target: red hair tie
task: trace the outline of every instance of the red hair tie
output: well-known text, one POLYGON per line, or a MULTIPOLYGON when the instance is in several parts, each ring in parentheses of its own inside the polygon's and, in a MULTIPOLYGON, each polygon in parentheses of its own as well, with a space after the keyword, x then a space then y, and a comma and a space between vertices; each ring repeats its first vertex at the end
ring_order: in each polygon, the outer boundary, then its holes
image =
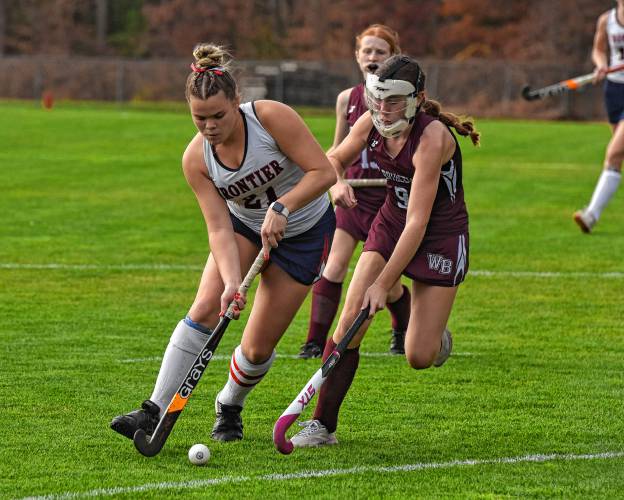
POLYGON ((211 72, 216 74, 217 75, 223 75, 223 70, 220 68, 199 68, 193 63, 192 62, 190 67, 193 71, 194 72, 198 73, 211 72))

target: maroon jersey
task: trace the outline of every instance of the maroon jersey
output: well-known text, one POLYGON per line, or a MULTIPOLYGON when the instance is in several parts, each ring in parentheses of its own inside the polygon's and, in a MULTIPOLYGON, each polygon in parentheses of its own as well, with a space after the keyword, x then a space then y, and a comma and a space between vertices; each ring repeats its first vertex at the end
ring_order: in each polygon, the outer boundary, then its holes
MULTIPOLYGON (((345 170, 345 178, 350 179, 376 179, 383 178, 377 166, 374 162, 370 162, 368 157, 369 153, 368 149, 364 149, 361 153, 360 157, 349 167, 345 170)), ((376 213, 383 203, 385 199, 385 191, 383 188, 375 187, 373 188, 356 188, 354 191, 359 206, 365 211, 371 213, 376 213)), ((349 98, 347 109, 347 121, 350 128, 352 127, 361 115, 368 111, 364 94, 365 88, 363 83, 352 88, 349 98)))
MULTIPOLYGON (((385 202, 380 210, 380 214, 387 220, 401 229, 405 226, 408 201, 415 169, 412 160, 425 127, 436 119, 422 112, 417 115, 409 136, 405 144, 397 156, 393 159, 386 151, 383 138, 373 126, 367 140, 369 153, 387 181, 387 194, 385 202)), ((437 191, 424 239, 441 238, 453 235, 468 233, 468 216, 464 200, 464 194, 462 182, 462 159, 459 145, 455 139, 456 147, 452 158, 442 166, 437 191)))

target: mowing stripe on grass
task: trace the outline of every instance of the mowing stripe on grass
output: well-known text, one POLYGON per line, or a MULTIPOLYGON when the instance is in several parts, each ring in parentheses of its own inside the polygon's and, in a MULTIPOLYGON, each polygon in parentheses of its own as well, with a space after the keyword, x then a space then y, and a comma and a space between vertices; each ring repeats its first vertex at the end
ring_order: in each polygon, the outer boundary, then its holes
MULTIPOLYGON (((579 163, 567 163, 545 162, 505 162, 505 168, 507 172, 509 169, 530 170, 532 169, 540 171, 547 170, 562 170, 566 171, 575 170, 585 171, 587 169, 587 165, 579 163)), ((479 168, 486 167, 491 167, 496 169, 500 169, 500 165, 498 162, 486 161, 478 161, 479 168)))
MULTIPOLYGON (((153 356, 151 357, 121 359, 117 361, 120 363, 136 363, 156 361, 161 361, 163 356, 153 356)), ((389 352, 360 352, 359 355, 363 357, 369 357, 373 358, 378 357, 397 357, 399 360, 402 357, 389 352)), ((276 358, 289 359, 300 359, 298 354, 276 354, 276 358)), ((230 360, 231 356, 227 355, 214 355, 210 360, 230 360)), ((467 352, 453 352, 451 356, 473 356, 473 353, 467 352)))
MULTIPOLYGON (((59 263, 39 264, 17 263, 0 263, 0 269, 17 270, 74 270, 78 271, 85 270, 122 271, 146 270, 153 271, 202 271, 205 266, 191 265, 161 264, 118 264, 114 265, 98 264, 65 264, 59 263)), ((468 276, 493 277, 499 277, 556 278, 573 278, 624 279, 624 272, 619 271, 605 272, 586 272, 564 271, 557 272, 489 270, 470 270, 468 276)))
POLYGON ((490 459, 454 460, 449 462, 429 463, 421 463, 386 466, 363 466, 341 469, 332 469, 305 471, 281 474, 269 474, 254 476, 228 476, 220 478, 174 482, 150 483, 138 486, 106 488, 92 490, 81 492, 69 492, 31 497, 27 497, 22 500, 53 500, 107 496, 138 493, 150 491, 176 489, 174 490, 194 489, 222 484, 229 484, 252 481, 278 481, 302 479, 317 477, 326 477, 372 473, 378 473, 409 472, 430 469, 451 468, 469 466, 528 463, 533 462, 538 463, 556 461, 591 460, 624 458, 624 451, 592 454, 540 454, 490 459))

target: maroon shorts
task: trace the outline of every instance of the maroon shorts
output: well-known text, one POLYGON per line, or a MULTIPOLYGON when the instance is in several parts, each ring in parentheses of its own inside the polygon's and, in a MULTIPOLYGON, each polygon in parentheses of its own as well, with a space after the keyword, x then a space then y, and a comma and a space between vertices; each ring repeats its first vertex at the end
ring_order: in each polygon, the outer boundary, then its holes
POLYGON ((344 230, 346 232, 355 239, 359 241, 366 241, 369 230, 374 219, 375 219, 376 213, 365 210, 357 205, 355 207, 348 209, 340 207, 335 207, 336 223, 336 228, 344 230))
POLYGON ((342 229, 355 239, 362 242, 366 241, 369 230, 376 215, 380 208, 385 203, 386 192, 386 188, 358 188, 354 190, 358 204, 354 207, 350 209, 335 207, 336 221, 336 227, 342 229))
MULTIPOLYGON (((456 286, 462 282, 467 274, 469 261, 469 238, 467 233, 450 236, 424 239, 418 249, 415 255, 404 270, 402 274, 416 281, 438 286, 451 287, 456 286)), ((401 232, 401 228, 391 227, 383 217, 377 217, 368 233, 368 237, 364 245, 364 251, 375 251, 388 261, 395 247, 401 232)))

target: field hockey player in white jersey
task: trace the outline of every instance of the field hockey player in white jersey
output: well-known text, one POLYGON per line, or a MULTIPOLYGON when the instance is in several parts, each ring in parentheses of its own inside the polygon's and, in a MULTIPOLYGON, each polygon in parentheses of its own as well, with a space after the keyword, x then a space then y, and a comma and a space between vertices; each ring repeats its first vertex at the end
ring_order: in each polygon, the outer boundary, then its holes
POLYGON ((216 420, 212 432, 214 440, 229 441, 243 439, 241 412, 247 395, 266 375, 275 357, 275 347, 303 302, 312 284, 321 274, 328 255, 335 227, 335 216, 326 191, 337 181, 334 171, 322 149, 297 113, 282 103, 266 100, 241 104, 236 82, 229 69, 230 57, 220 46, 200 43, 193 52, 195 60, 187 80, 186 93, 193 121, 199 131, 187 147, 182 159, 184 174, 197 199, 206 223, 211 251, 203 272, 196 297, 187 315, 175 328, 165 352, 158 377, 150 399, 143 402, 141 409, 114 418, 111 425, 114 430, 131 439, 139 427, 151 435, 161 413, 165 409, 229 303, 235 299, 239 310, 245 307, 245 299, 236 294, 242 280, 260 250, 264 251, 267 263, 262 271, 252 308, 239 345, 232 354, 228 379, 215 400, 216 420))
POLYGON ((621 171, 624 155, 624 71, 606 74, 607 68, 624 64, 624 0, 617 0, 617 6, 601 15, 598 20, 592 50, 592 60, 595 65, 596 83, 606 79, 604 86, 604 98, 609 121, 612 128, 612 136, 607 148, 602 171, 594 190, 589 206, 574 213, 573 218, 584 233, 590 233, 600 217, 602 212, 616 192, 621 181, 621 171))

